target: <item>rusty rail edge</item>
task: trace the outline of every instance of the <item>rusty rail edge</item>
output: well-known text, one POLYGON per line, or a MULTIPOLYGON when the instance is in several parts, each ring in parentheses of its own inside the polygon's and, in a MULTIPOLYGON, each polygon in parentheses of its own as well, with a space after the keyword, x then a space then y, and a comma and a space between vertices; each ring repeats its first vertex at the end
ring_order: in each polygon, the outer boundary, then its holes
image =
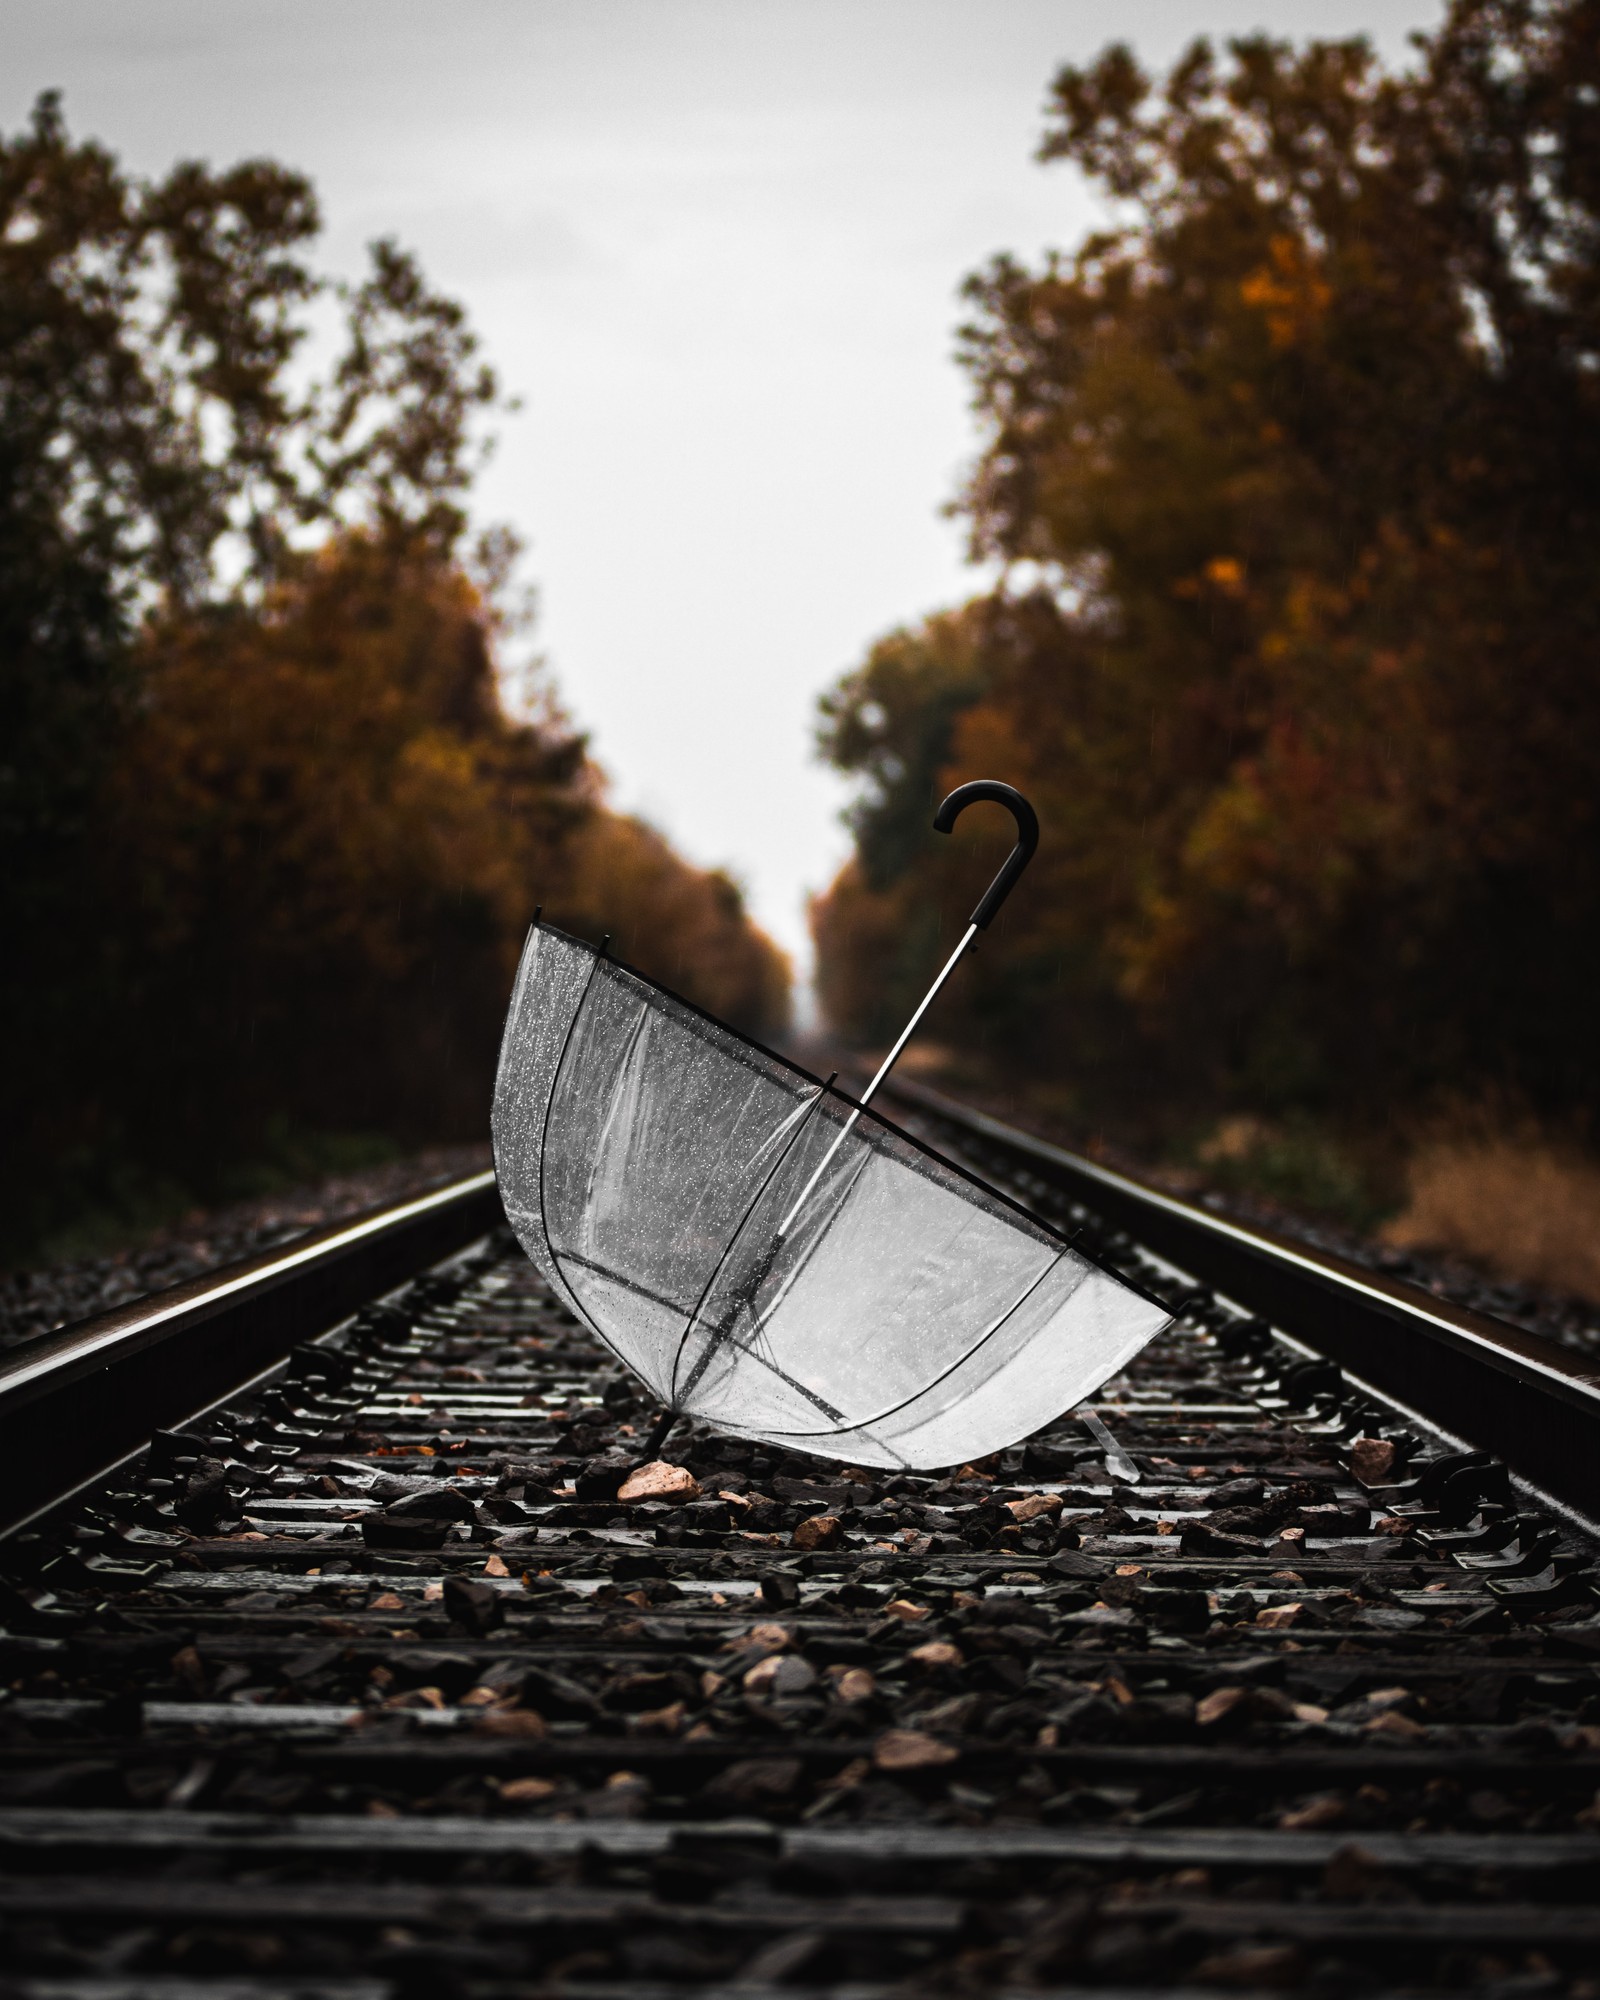
POLYGON ((1443 1429, 1499 1456, 1528 1483, 1594 1517, 1600 1516, 1600 1374, 1576 1351, 1329 1255, 1216 1215, 949 1099, 921 1084, 894 1079, 884 1093, 949 1128, 970 1148, 991 1147, 1010 1168, 1032 1174, 1154 1253, 1326 1357, 1443 1429))
POLYGON ((286 1245, 21 1344, 0 1358, 0 1533, 8 1532, 117 1464, 159 1428, 176 1428, 222 1400, 351 1313, 487 1233, 503 1219, 494 1174, 489 1170, 310 1233, 286 1245))

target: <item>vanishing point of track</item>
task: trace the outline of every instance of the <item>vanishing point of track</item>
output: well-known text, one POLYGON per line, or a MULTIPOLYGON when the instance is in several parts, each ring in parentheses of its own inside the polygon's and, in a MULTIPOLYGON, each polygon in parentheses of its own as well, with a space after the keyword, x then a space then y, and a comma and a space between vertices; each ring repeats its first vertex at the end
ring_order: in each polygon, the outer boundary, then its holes
POLYGON ((385 2000, 385 1995, 1144 1994, 1600 1995, 1600 1546, 1600 1393, 1576 1355, 1219 1222, 933 1097, 902 1089, 900 1112, 1173 1300, 1179 1321, 1091 1403, 1016 1450, 945 1476, 865 1474, 680 1427, 666 1453, 694 1482, 660 1498, 625 1488, 656 1410, 556 1305, 503 1228, 482 1178, 14 1351, 0 1365, 0 1468, 11 1535, 0 1547, 0 1929, 8 1991, 37 2000, 385 2000))

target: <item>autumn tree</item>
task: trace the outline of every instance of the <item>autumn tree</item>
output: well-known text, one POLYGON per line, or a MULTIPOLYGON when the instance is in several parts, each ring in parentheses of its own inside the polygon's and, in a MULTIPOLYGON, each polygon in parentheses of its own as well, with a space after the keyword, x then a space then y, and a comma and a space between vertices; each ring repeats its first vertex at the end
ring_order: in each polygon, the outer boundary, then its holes
MULTIPOLYGON (((1600 8, 1574 1, 1459 0, 1409 68, 1387 73, 1364 43, 1200 42, 1158 84, 1121 47, 1056 77, 1041 157, 1074 165, 1102 192, 1110 225, 1037 269, 1003 257, 971 281, 964 347, 986 441, 963 498, 976 553, 1004 565, 1005 586, 962 616, 982 623, 978 686, 943 732, 942 782, 983 769, 1035 794, 1047 836, 1009 931, 974 969, 964 1031, 1001 1022, 1017 1058, 1076 1078, 1087 1098, 1375 1111, 1452 1091, 1508 1086, 1540 1106, 1596 1105, 1600 1084, 1589 1023, 1600 958, 1600 683, 1596 679, 1600 224, 1600 8)), ((949 711, 934 627, 901 642, 921 663, 929 718, 949 711)), ((840 690, 824 741, 840 744, 840 703, 869 729, 879 716, 864 682, 840 690)), ((823 936, 854 892, 843 883, 823 911, 823 936)), ((933 865, 927 840, 898 893, 933 865)))
POLYGON ((405 251, 379 241, 358 281, 331 280, 312 261, 321 222, 309 182, 272 161, 216 170, 190 161, 156 182, 129 175, 103 148, 73 139, 47 96, 24 133, 0 142, 0 906, 9 950, 0 1013, 6 1047, 4 1236, 14 1245, 101 1195, 118 1174, 161 1171, 189 1183, 257 1146, 273 1123, 386 1132, 404 1140, 482 1133, 501 1014, 517 949, 536 904, 583 927, 623 930, 647 963, 672 955, 666 925, 688 918, 708 951, 704 995, 763 1027, 782 1016, 787 969, 746 917, 737 890, 605 809, 602 780, 546 688, 537 719, 510 716, 500 693, 514 539, 471 529, 470 496, 499 392, 460 306, 433 291, 405 251), (309 365, 315 316, 339 329, 326 368, 309 365))

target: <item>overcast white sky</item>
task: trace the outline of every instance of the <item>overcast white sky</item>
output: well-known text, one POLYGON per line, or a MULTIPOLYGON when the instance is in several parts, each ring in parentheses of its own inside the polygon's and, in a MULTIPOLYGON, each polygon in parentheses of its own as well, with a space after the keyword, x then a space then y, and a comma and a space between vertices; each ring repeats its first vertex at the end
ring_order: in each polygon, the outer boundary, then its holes
POLYGON ((1426 0, 1127 0, 1116 8, 1056 0, 230 0, 0 0, 0 116, 16 130, 40 88, 62 87, 70 125, 151 172, 182 156, 274 155, 311 173, 326 207, 329 264, 353 272, 368 238, 390 232, 418 251, 432 279, 465 301, 522 413, 510 420, 481 504, 525 534, 542 605, 539 637, 568 710, 588 731, 620 806, 643 812, 700 862, 730 865, 762 921, 796 955, 803 954, 805 891, 823 886, 845 853, 841 786, 813 760, 815 697, 882 632, 975 589, 956 524, 940 515, 974 442, 964 383, 950 360, 960 278, 1002 247, 1030 256, 1081 233, 1090 211, 1068 173, 1032 164, 1045 86, 1057 65, 1126 38, 1153 64, 1170 59, 1195 33, 1370 34, 1393 58, 1441 9, 1426 0))

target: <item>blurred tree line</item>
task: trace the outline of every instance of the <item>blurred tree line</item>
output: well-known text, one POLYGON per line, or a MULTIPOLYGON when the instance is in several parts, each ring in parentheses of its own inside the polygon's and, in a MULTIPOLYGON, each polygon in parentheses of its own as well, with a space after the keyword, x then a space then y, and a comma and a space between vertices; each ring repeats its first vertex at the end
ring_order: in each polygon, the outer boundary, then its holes
POLYGON ((384 1134, 401 1143, 481 1136, 509 979, 533 907, 579 933, 613 932, 617 952, 745 1026, 771 1027, 787 1009, 787 968, 724 875, 693 870, 650 828, 607 810, 597 769, 536 676, 519 703, 502 698, 512 538, 469 533, 467 502, 499 391, 459 306, 435 293, 405 251, 380 241, 360 283, 330 283, 308 261, 320 227, 313 187, 282 165, 257 160, 220 172, 189 162, 152 184, 68 133, 54 98, 43 98, 27 131, 0 142, 0 929, 5 939, 2 1242, 12 1250, 153 1176, 195 1192, 290 1132, 384 1134))
POLYGON ((1001 1066, 1050 1079, 1083 1120, 1158 1136, 1199 1115, 1304 1113, 1367 1124, 1489 1091, 1543 1113, 1592 1113, 1600 1099, 1600 173, 1600 7, 1591 0, 1459 0, 1405 68, 1387 73, 1364 43, 1199 42, 1159 81, 1120 46, 1054 79, 1040 158, 1072 165, 1103 195, 1109 226, 1035 269, 1003 256, 970 281, 962 349, 985 439, 961 500, 975 557, 1001 565, 997 588, 879 643, 824 701, 823 752, 859 782, 855 857, 814 911, 824 1005, 837 1024, 880 1044, 906 1013, 1001 849, 927 831, 941 789, 980 773, 1012 780, 1036 800, 1045 832, 1036 864, 940 1018, 943 1035, 1001 1066))

